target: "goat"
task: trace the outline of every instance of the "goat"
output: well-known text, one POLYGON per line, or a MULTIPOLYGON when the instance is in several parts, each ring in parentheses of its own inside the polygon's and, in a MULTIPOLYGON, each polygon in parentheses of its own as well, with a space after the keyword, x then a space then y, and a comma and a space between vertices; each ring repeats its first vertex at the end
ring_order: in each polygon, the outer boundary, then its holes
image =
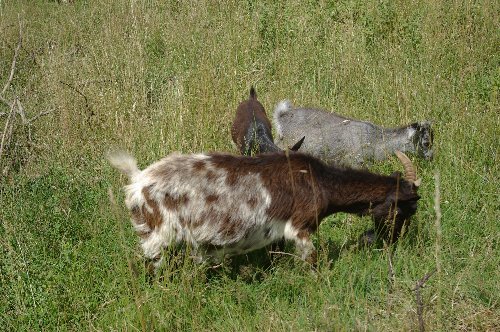
MULTIPOLYGON (((237 109, 235 118, 232 125, 231 132, 232 139, 242 155, 248 155, 261 153, 282 151, 279 147, 275 145, 272 133, 271 124, 267 116, 263 105, 258 101, 255 89, 251 86, 249 99, 240 103, 237 109)), ((303 136, 299 141, 292 146, 289 150, 297 151, 304 140, 303 136)))
POLYGON ((428 160, 432 159, 433 153, 432 149, 433 133, 430 123, 426 121, 413 123, 405 127, 393 128, 384 128, 369 122, 351 119, 337 114, 318 109, 294 108, 290 102, 285 100, 281 102, 276 106, 273 116, 273 120, 277 133, 277 146, 283 146, 299 137, 306 131, 308 138, 300 151, 312 154, 328 163, 333 163, 354 167, 361 166, 370 160, 383 160, 396 151, 413 153, 428 160))
POLYGON ((405 169, 405 178, 398 172, 385 176, 361 170, 329 166, 317 158, 299 152, 287 154, 282 152, 262 154, 252 157, 218 153, 184 155, 173 153, 140 171, 134 158, 127 153, 118 151, 108 154, 108 159, 113 166, 129 177, 131 183, 124 187, 126 205, 130 211, 132 224, 140 238, 144 255, 157 268, 162 260, 162 250, 176 245, 186 245, 191 248, 198 262, 219 262, 226 256, 243 254, 265 246, 283 238, 294 241, 301 258, 307 261, 315 262, 315 250, 310 237, 316 230, 325 217, 337 212, 346 212, 362 216, 371 215, 375 225, 376 232, 392 242, 397 240, 408 218, 415 214, 419 197, 417 191, 419 185, 413 165, 406 155, 397 153, 405 169))

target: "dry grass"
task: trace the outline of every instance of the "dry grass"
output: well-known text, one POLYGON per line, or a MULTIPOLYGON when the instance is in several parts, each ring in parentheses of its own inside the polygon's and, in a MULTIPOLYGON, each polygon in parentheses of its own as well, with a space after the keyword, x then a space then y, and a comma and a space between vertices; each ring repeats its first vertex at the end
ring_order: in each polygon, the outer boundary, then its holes
MULTIPOLYGON (((104 2, 90 1, 0 2, 0 83, 8 82, 21 24, 23 40, 12 79, 2 98, 21 101, 27 119, 53 109, 30 126, 30 138, 21 125, 12 133, 15 144, 3 151, 2 170, 9 167, 0 182, 0 297, 1 326, 8 330, 88 329, 93 330, 417 330, 419 326, 414 284, 435 267, 437 271, 420 291, 423 306, 422 317, 426 330, 499 330, 499 225, 498 94, 500 72, 498 19, 499 5, 494 1, 453 2, 445 1, 381 1, 368 4, 362 1, 257 2, 153 1, 104 2), (284 256, 267 266, 262 252, 236 259, 219 271, 207 271, 187 261, 167 269, 164 282, 146 283, 135 236, 128 226, 121 238, 119 222, 129 225, 111 212, 107 191, 110 186, 117 189, 123 183, 104 161, 103 154, 111 145, 131 150, 143 166, 170 152, 235 151, 230 142, 229 127, 238 103, 247 97, 249 85, 255 85, 260 99, 270 115, 277 101, 288 97, 294 104, 320 107, 390 126, 422 119, 432 119, 436 133, 436 158, 433 162, 416 161, 423 182, 419 209, 407 237, 392 250, 354 249, 348 245, 368 226, 368 220, 340 214, 323 223, 317 242, 320 252, 320 272, 314 275, 291 257, 284 256), (440 172, 440 227, 436 228, 434 173, 440 172), (392 276, 388 282, 388 255, 392 252, 392 276)), ((374 165, 374 170, 387 173, 400 166, 395 162, 374 165)), ((0 113, 10 114, 10 107, 0 104, 0 113)), ((9 119, 0 115, 0 131, 9 119)))

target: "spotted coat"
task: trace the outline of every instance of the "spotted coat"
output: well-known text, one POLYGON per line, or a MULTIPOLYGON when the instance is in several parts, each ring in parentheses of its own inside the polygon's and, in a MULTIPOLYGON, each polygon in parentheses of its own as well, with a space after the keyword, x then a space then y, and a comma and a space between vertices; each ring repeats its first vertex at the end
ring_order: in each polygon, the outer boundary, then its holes
POLYGON ((415 213, 418 197, 415 185, 400 178, 399 173, 388 176, 374 174, 366 171, 336 168, 308 155, 298 153, 288 154, 283 153, 265 154, 254 157, 237 156, 229 154, 171 154, 141 171, 137 167, 135 159, 124 152, 117 152, 107 157, 114 166, 129 176, 131 183, 125 186, 126 204, 131 213, 132 224, 140 237, 144 255, 159 264, 163 248, 186 243, 191 248, 198 261, 220 261, 225 256, 239 255, 265 246, 283 238, 294 241, 300 256, 306 260, 314 260, 314 247, 309 236, 316 231, 323 218, 333 213, 341 211, 362 215, 371 214, 374 218, 376 229, 387 232, 385 221, 389 219, 396 221, 391 236, 397 238, 405 220, 415 213))

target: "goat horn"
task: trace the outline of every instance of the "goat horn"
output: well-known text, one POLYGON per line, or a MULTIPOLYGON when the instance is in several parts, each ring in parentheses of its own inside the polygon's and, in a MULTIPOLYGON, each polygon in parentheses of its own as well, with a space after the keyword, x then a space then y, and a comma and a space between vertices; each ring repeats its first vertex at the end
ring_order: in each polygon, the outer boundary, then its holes
POLYGON ((413 164, 409 158, 403 153, 399 151, 395 151, 395 153, 398 158, 402 163, 404 168, 404 177, 406 181, 413 183, 417 188, 420 184, 420 178, 418 181, 416 178, 416 173, 415 168, 413 164))

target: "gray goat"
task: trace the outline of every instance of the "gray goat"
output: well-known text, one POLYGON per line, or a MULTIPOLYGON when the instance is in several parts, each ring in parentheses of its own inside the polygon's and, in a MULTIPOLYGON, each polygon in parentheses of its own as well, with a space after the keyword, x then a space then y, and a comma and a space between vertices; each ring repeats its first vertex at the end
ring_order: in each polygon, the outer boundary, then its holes
POLYGON ((278 146, 285 146, 295 141, 307 133, 307 139, 301 147, 301 151, 318 157, 328 163, 333 163, 357 167, 363 166, 368 161, 385 159, 397 150, 414 154, 427 160, 432 159, 433 152, 432 148, 433 134, 430 122, 425 121, 413 123, 407 126, 396 128, 386 128, 378 126, 369 122, 352 119, 320 109, 296 108, 286 100, 281 102, 276 106, 273 117, 274 123, 277 133, 277 138, 276 142, 278 146))

